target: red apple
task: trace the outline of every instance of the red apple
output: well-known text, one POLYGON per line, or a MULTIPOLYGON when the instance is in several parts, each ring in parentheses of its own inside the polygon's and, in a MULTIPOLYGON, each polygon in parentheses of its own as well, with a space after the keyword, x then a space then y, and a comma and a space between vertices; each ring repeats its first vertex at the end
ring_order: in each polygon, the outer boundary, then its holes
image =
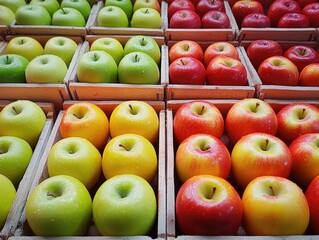
POLYGON ((174 117, 173 124, 173 129, 175 140, 179 145, 183 140, 192 135, 201 133, 205 134, 209 134, 218 138, 222 136, 224 129, 224 120, 222 115, 218 108, 213 104, 207 101, 203 100, 192 100, 181 105, 177 111, 174 117))
POLYGON ((271 40, 265 40, 261 39, 259 40, 255 40, 251 42, 247 49, 247 55, 255 69, 258 69, 259 65, 266 59, 270 57, 278 55, 279 56, 283 54, 283 51, 281 46, 277 41, 271 40))
POLYGON ((296 45, 291 47, 285 51, 284 56, 293 62, 297 67, 299 72, 301 72, 304 67, 312 63, 318 63, 319 61, 319 55, 316 51, 316 50, 311 47, 307 46, 300 45, 296 45))
POLYGON ((277 24, 277 27, 280 28, 308 28, 309 26, 309 21, 307 16, 301 13, 286 13, 280 18, 277 24))
POLYGON ((304 134, 298 137, 290 144, 289 148, 291 153, 292 159, 292 169, 291 174, 292 180, 302 187, 307 187, 310 183, 319 173, 319 133, 307 133, 309 134, 304 134))
POLYGON ((194 176, 199 175, 205 174, 212 175, 226 179, 227 179, 230 173, 231 167, 231 161, 230 154, 226 146, 222 141, 215 137, 207 134, 194 134, 185 139, 178 147, 176 154, 175 162, 176 170, 178 176, 182 183, 188 179, 194 176))
POLYGON ((262 100, 255 98, 246 98, 237 102, 231 107, 226 116, 225 123, 225 127, 230 143, 233 145, 242 137, 248 134, 256 132, 267 133, 272 135, 276 134, 278 126, 276 114, 271 106, 266 102, 262 100))
POLYGON ((278 127, 277 136, 283 140, 288 146, 295 139, 301 135, 308 133, 319 133, 319 109, 313 105, 305 103, 294 103, 285 106, 277 113, 278 127))
POLYGON ((312 3, 306 6, 302 9, 302 13, 308 17, 309 22, 309 26, 311 27, 318 28, 319 26, 319 2, 314 2, 316 3, 312 3))
POLYGON ((204 65, 207 67, 209 63, 214 57, 219 56, 226 56, 231 57, 235 59, 239 60, 239 56, 237 50, 235 46, 229 42, 224 41, 220 41, 218 42, 212 43, 208 46, 204 52, 204 65))
POLYGON ((195 9, 199 16, 202 17, 204 16, 204 14, 212 10, 220 11, 225 12, 225 8, 224 1, 222 0, 199 0, 198 4, 197 4, 195 9))
POLYGON ((291 13, 296 12, 294 13, 299 13, 302 11, 298 2, 294 0, 277 0, 273 2, 269 7, 267 14, 272 23, 272 27, 276 27, 279 20, 283 15, 287 13, 291 13))
POLYGON ((187 28, 191 29, 196 28, 201 28, 201 19, 195 11, 189 10, 180 10, 176 12, 175 12, 170 19, 169 23, 169 27, 172 28, 187 28))
POLYGON ((230 28, 230 21, 226 13, 221 11, 213 10, 210 11, 204 14, 201 20, 201 27, 204 28, 211 28, 215 29, 220 28, 230 28))
POLYGON ((245 66, 238 60, 230 57, 224 56, 220 56, 213 58, 209 63, 207 67, 207 84, 210 85, 235 85, 242 86, 247 85, 247 72, 245 66))
POLYGON ((314 64, 310 64, 305 67, 304 68, 301 72, 299 78, 299 84, 302 86, 314 86, 319 87, 319 63, 312 63, 314 64))
POLYGON ((169 20, 173 14, 179 10, 191 10, 195 11, 195 7, 193 3, 189 0, 174 0, 169 4, 168 9, 168 14, 169 20))
POLYGON ((199 175, 191 178, 184 183, 178 191, 176 199, 176 218, 178 226, 182 234, 187 235, 235 235, 242 222, 242 218, 243 210, 240 196, 231 184, 227 181, 225 179, 209 175, 199 175))
POLYGON ((271 27, 271 23, 269 18, 268 17, 268 16, 263 13, 253 13, 246 15, 242 21, 241 26, 243 29, 244 27, 251 28, 267 28, 271 27))
POLYGON ((206 79, 206 71, 205 67, 202 62, 195 58, 191 57, 182 57, 175 60, 170 64, 169 69, 169 83, 172 84, 183 84, 202 85, 205 83, 206 79))
POLYGON ((309 225, 313 233, 317 235, 319 234, 319 176, 316 176, 309 185, 306 190, 305 193, 306 198, 308 203, 310 214, 310 218, 309 225))
POLYGON ((198 59, 199 61, 203 61, 204 55, 204 53, 202 47, 197 42, 190 40, 182 40, 175 43, 170 47, 169 52, 169 61, 170 63, 177 59, 181 57, 192 57, 198 59))
POLYGON ((294 86, 298 85, 299 76, 299 72, 297 67, 292 61, 287 58, 283 56, 274 56, 266 59, 261 63, 258 69, 258 74, 263 84, 270 85, 279 85, 294 86))
POLYGON ((298 1, 299 4, 302 10, 305 6, 306 6, 312 3, 315 3, 319 1, 316 0, 295 0, 298 1))
POLYGON ((251 13, 264 13, 264 9, 261 3, 255 0, 238 0, 232 7, 232 11, 235 18, 239 26, 241 25, 242 21, 245 17, 246 16, 251 13))

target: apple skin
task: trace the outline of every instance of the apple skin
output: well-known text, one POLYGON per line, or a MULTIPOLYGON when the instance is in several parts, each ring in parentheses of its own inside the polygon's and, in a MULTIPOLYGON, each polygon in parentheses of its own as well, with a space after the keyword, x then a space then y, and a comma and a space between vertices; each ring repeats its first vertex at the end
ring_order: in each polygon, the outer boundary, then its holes
POLYGON ((138 134, 123 134, 115 137, 110 140, 107 144, 103 152, 102 165, 104 177, 108 179, 114 176, 124 174, 134 174, 139 176, 143 178, 150 183, 151 183, 155 176, 157 172, 157 155, 154 147, 151 142, 144 137, 138 134))
POLYGON ((20 55, 16 54, 4 54, 0 56, 0 83, 26 83, 25 74, 25 70, 29 62, 26 58, 20 55))
POLYGON ((133 5, 133 12, 140 8, 146 7, 148 8, 152 8, 156 10, 160 13, 161 11, 161 6, 159 1, 157 0, 135 0, 134 4, 133 5))
POLYGON ((246 51, 249 59, 256 70, 257 70, 261 63, 266 59, 273 56, 279 56, 283 55, 283 51, 281 46, 277 41, 265 39, 260 39, 256 40, 253 40, 248 47, 246 51))
POLYGON ((278 125, 277 118, 276 114, 271 106, 266 102, 262 100, 255 98, 245 98, 247 99, 240 100, 232 105, 226 116, 225 123, 225 127, 230 143, 233 145, 242 137, 248 134, 256 132, 266 133, 268 134, 275 135, 277 131, 278 125))
POLYGON ((51 17, 49 13, 44 7, 37 5, 31 5, 27 4, 29 5, 23 5, 19 7, 15 13, 16 24, 19 25, 42 25, 46 26, 47 25, 51 25, 51 17))
POLYGON ((156 10, 152 8, 148 8, 147 7, 143 8, 140 8, 135 11, 134 12, 130 23, 132 28, 149 28, 160 29, 162 25, 162 19, 160 13, 156 10))
POLYGON ((26 5, 27 4, 25 0, 0 0, 0 5, 1 5, 5 6, 9 8, 15 13, 18 8, 22 5, 26 5))
POLYGON ((230 183, 224 179, 216 176, 208 175, 198 175, 186 180, 178 191, 176 198, 176 217, 177 223, 182 234, 187 235, 236 235, 238 229, 241 224, 243 213, 243 209, 240 196, 230 183))
POLYGON ((29 0, 29 5, 38 5, 43 7, 47 10, 51 17, 52 17, 53 13, 59 9, 60 9, 60 5, 58 1, 56 0, 31 0, 30 2, 29 0))
POLYGON ((115 176, 105 181, 99 188, 94 196, 92 209, 94 222, 97 229, 100 234, 106 236, 128 236, 145 235, 149 233, 155 223, 157 211, 157 203, 154 191, 150 184, 145 179, 133 174, 124 174, 115 176))
POLYGON ((86 21, 80 11, 74 8, 68 7, 63 7, 65 8, 61 8, 54 13, 52 17, 52 25, 58 26, 62 26, 81 27, 85 27, 86 23, 86 21))
POLYGON ((277 27, 280 28, 309 28, 309 21, 307 16, 301 13, 286 13, 280 18, 277 24, 277 27))
POLYGON ((294 103, 285 106, 277 113, 278 125, 277 137, 281 138, 288 146, 295 139, 299 136, 308 133, 319 133, 319 109, 313 105, 304 103, 294 103))
POLYGON ((245 67, 242 63, 242 62, 236 59, 230 57, 224 56, 220 56, 213 58, 209 63, 206 70, 207 70, 207 81, 206 81, 208 85, 239 85, 243 86, 247 85, 247 72, 245 67))
POLYGON ((199 61, 203 61, 204 53, 202 48, 200 44, 195 41, 189 40, 182 40, 173 44, 169 49, 169 62, 171 63, 175 60, 181 57, 192 57, 198 59, 199 61))
POLYGON ((86 0, 75 0, 77 1, 71 0, 63 0, 61 3, 61 8, 63 8, 67 7, 76 9, 81 13, 85 20, 86 22, 88 19, 91 11, 91 7, 88 1, 86 0))
POLYGON ((318 28, 319 26, 319 2, 315 2, 306 6, 302 9, 302 13, 307 16, 307 17, 309 21, 309 26, 312 27, 318 28))
POLYGON ((10 210, 14 201, 16 195, 16 191, 15 187, 10 180, 5 176, 1 174, 0 175, 0 196, 1 194, 0 203, 0 229, 2 229, 5 223, 10 210))
POLYGON ((315 0, 297 0, 302 10, 305 6, 306 6, 312 3, 315 3, 319 1, 315 0))
POLYGON ((124 11, 126 15, 128 20, 131 20, 133 13, 133 4, 131 0, 107 0, 103 1, 105 2, 104 6, 106 7, 109 6, 115 6, 120 8, 124 11))
POLYGON ((267 28, 271 27, 271 22, 268 16, 263 13, 251 13, 247 15, 246 15, 242 21, 241 26, 243 28, 247 27, 248 28, 267 28))
POLYGON ((316 176, 310 183, 305 191, 305 195, 308 203, 310 213, 310 217, 309 226, 311 230, 314 234, 319 234, 319 210, 318 206, 319 192, 319 176, 316 176))
POLYGON ((215 137, 207 134, 194 134, 185 139, 178 147, 176 152, 175 159, 175 165, 177 174, 181 182, 184 182, 188 179, 196 175, 200 175, 204 174, 211 175, 227 179, 230 173, 231 169, 231 159, 230 154, 226 146, 222 141, 215 137))
POLYGON ((226 56, 231 57, 235 59, 239 60, 239 56, 237 50, 235 46, 229 42, 223 41, 217 41, 219 42, 212 43, 205 49, 204 54, 204 65, 207 67, 209 63, 214 57, 219 56, 226 56))
POLYGON ((257 71, 260 78, 263 84, 270 85, 277 85, 294 86, 298 85, 299 77, 299 72, 297 67, 292 61, 287 58, 283 56, 273 56, 264 60, 259 66, 257 71))
POLYGON ((278 1, 274 1, 269 7, 267 13, 267 15, 271 21, 271 23, 272 27, 276 27, 280 18, 285 14, 287 13, 291 13, 296 12, 294 13, 299 13, 302 11, 298 2, 294 0, 280 0, 278 1))
POLYGON ((319 78, 318 80, 319 72, 319 63, 312 63, 314 64, 310 64, 305 67, 304 68, 301 72, 299 78, 299 84, 302 86, 314 86, 318 87, 319 85, 319 78))
POLYGON ((195 7, 193 3, 189 0, 174 0, 170 2, 168 8, 168 18, 170 19, 173 14, 179 10, 190 10, 195 11, 195 7))
POLYGON ((14 22, 15 18, 15 13, 9 8, 5 6, 1 5, 0 6, 1 15, 0 18, 0 25, 10 26, 8 25, 10 25, 14 22))
POLYGON ((214 29, 221 28, 229 28, 230 26, 230 21, 226 13, 221 11, 214 10, 210 10, 204 14, 201 20, 201 28, 216 28, 214 29))
POLYGON ((303 235, 307 228, 309 221, 309 207, 305 195, 300 187, 293 182, 285 178, 273 176, 263 176, 255 179, 245 189, 242 197, 243 211, 243 223, 244 229, 248 235, 268 236, 289 235, 303 235))
POLYGON ((65 175, 60 175, 58 176, 50 177, 39 183, 30 193, 26 202, 26 218, 29 225, 34 234, 40 236, 80 236, 85 234, 88 228, 92 215, 92 200, 90 194, 84 185, 77 179, 73 177, 65 175))
POLYGON ((191 135, 201 133, 205 134, 209 134, 218 138, 222 136, 224 129, 224 120, 222 115, 218 108, 213 104, 207 101, 203 100, 192 100, 182 104, 179 108, 175 114, 173 121, 173 127, 174 137, 178 145, 184 140, 191 135))
POLYGON ((196 6, 195 10, 201 18, 208 12, 212 10, 220 11, 221 12, 225 12, 225 6, 223 1, 221 0, 199 0, 199 1, 196 6))
POLYGON ((194 11, 190 10, 180 10, 176 12, 175 12, 170 19, 169 23, 169 27, 172 28, 187 28, 192 29, 201 28, 201 19, 198 14, 194 11))
POLYGON ((246 16, 251 13, 264 13, 264 9, 262 4, 258 1, 252 0, 238 0, 232 7, 232 12, 239 26, 241 26, 241 24, 243 20, 245 17, 246 16))
POLYGON ((107 7, 103 7, 98 13, 97 18, 98 26, 103 27, 125 27, 123 28, 129 27, 129 21, 124 11, 124 10, 119 7, 115 6, 105 6, 107 7))
POLYGON ((182 84, 201 85, 205 84, 206 78, 206 69, 202 62, 201 62, 197 59, 190 57, 182 57, 173 61, 169 66, 169 83, 172 84, 182 84))

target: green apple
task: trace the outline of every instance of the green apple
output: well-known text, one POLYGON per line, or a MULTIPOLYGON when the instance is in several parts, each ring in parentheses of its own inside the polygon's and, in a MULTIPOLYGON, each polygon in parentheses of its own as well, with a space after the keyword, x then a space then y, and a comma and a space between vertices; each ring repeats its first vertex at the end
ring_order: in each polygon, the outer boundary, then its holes
POLYGON ((101 50, 102 50, 108 53, 112 56, 116 63, 118 65, 120 61, 123 57, 124 53, 122 44, 115 38, 109 37, 102 37, 93 41, 90 47, 90 51, 101 50))
POLYGON ((135 11, 134 12, 131 21, 131 27, 136 28, 149 28, 160 29, 162 25, 162 22, 160 13, 156 10, 152 8, 140 8, 135 11))
POLYGON ((5 6, 1 5, 0 6, 0 13, 1 11, 0 20, 0 25, 4 25, 8 26, 12 23, 14 22, 15 18, 15 13, 9 8, 5 6))
POLYGON ((77 179, 73 177, 65 175, 60 175, 45 179, 31 191, 26 203, 26 219, 31 229, 35 235, 44 236, 80 236, 86 233, 92 217, 92 200, 90 194, 84 185, 77 179))
POLYGON ((28 142, 33 149, 37 143, 46 121, 46 115, 38 104, 28 100, 18 100, 8 104, 1 110, 0 115, 0 136, 13 136, 21 138, 28 142))
POLYGON ((52 25, 59 26, 66 26, 81 27, 85 27, 86 23, 86 22, 81 12, 76 9, 67 7, 57 10, 53 15, 52 18, 52 25))
POLYGON ((100 83, 114 83, 118 82, 117 80, 118 68, 116 63, 112 56, 104 51, 100 50, 95 51, 89 51, 83 54, 80 58, 78 62, 76 72, 77 70, 77 77, 79 82, 100 83))
POLYGON ((161 6, 159 1, 157 0, 135 0, 133 7, 133 12, 140 8, 152 8, 158 11, 159 13, 161 10, 161 6))
POLYGON ((12 136, 0 136, 0 174, 5 175, 17 188, 27 168, 32 157, 33 151, 30 145, 26 141, 21 138, 16 137, 12 136))
POLYGON ((0 5, 1 5, 5 6, 9 8, 15 13, 18 8, 23 5, 26 5, 26 1, 24 0, 0 0, 0 5))
POLYGON ((67 72, 68 68, 63 59, 58 56, 51 54, 45 54, 37 57, 30 61, 30 62, 26 68, 25 73, 27 83, 63 83, 67 72))
POLYGON ((12 38, 7 44, 5 51, 6 54, 16 54, 20 55, 24 57, 29 61, 30 61, 36 57, 43 54, 44 51, 42 46, 39 41, 38 42, 35 38, 24 36, 19 36, 12 38))
POLYGON ((7 218, 9 212, 13 203, 14 199, 16 195, 16 190, 14 186, 10 180, 5 176, 0 174, 0 221, 0 229, 2 229, 4 225, 7 218))
POLYGON ((105 6, 116 6, 121 8, 125 13, 129 21, 131 19, 133 12, 133 5, 131 1, 132 0, 105 0, 105 6))
POLYGON ((136 175, 130 174, 125 174, 123 175, 118 175, 107 180, 99 187, 93 199, 92 212, 95 225, 98 231, 101 235, 114 236, 124 236, 145 235, 149 233, 156 219, 157 207, 156 197, 154 191, 148 182, 144 179, 136 175))
POLYGON ((27 59, 20 55, 14 54, 2 54, 4 55, 0 55, 0 83, 24 83, 26 82, 25 75, 25 70, 29 62, 27 59))
POLYGON ((15 13, 16 24, 19 25, 42 25, 46 26, 47 25, 51 25, 51 17, 48 11, 43 7, 39 5, 33 5, 27 4, 29 5, 23 5, 19 7, 15 13))
POLYGON ((120 7, 114 6, 105 6, 107 7, 103 7, 98 13, 97 18, 98 26, 103 27, 124 27, 124 28, 129 26, 129 22, 127 17, 125 13, 120 7))
POLYGON ((160 80, 160 75, 159 68, 157 64, 154 59, 147 54, 143 52, 131 52, 124 56, 120 62, 118 68, 118 79, 120 83, 141 84, 158 84, 160 80))
POLYGON ((39 5, 43 7, 49 12, 50 16, 52 16, 56 10, 60 9, 60 5, 58 1, 56 0, 32 0, 28 3, 31 5, 39 5))
POLYGON ((66 65, 69 66, 72 59, 76 50, 78 45, 73 39, 63 36, 56 36, 51 38, 45 43, 44 50, 44 54, 52 54, 58 56, 63 59, 66 65))
POLYGON ((137 35, 130 38, 126 43, 124 47, 124 55, 129 54, 127 53, 138 51, 146 53, 154 59, 157 64, 159 64, 161 59, 161 51, 159 46, 157 42, 150 36, 137 35))
POLYGON ((88 2, 87 0, 63 0, 61 3, 61 8, 65 8, 65 7, 77 9, 81 13, 85 20, 87 20, 89 17, 91 10, 91 6, 88 2))
POLYGON ((97 148, 90 142, 87 139, 79 137, 68 137, 60 140, 53 145, 50 151, 48 156, 47 163, 48 173, 50 177, 58 175, 66 175, 74 177, 81 181, 85 185, 88 190, 92 188, 96 184, 100 177, 102 170, 101 155, 97 148))

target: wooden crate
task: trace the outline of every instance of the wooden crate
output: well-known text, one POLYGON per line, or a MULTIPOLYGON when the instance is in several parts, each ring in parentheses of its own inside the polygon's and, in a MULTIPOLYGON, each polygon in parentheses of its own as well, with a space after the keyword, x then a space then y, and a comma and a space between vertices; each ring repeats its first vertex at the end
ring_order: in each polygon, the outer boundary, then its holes
POLYGON ((167 28, 165 32, 165 36, 167 41, 182 40, 189 39, 187 40, 204 41, 234 41, 237 37, 238 27, 230 8, 228 1, 224 1, 225 11, 230 21, 230 28, 215 29, 211 28, 207 29, 201 28, 202 29, 176 28, 170 28, 169 25, 168 13, 166 16, 167 28))
POLYGON ((9 27, 4 25, 0 25, 0 41, 4 40, 6 34, 7 35, 9 32, 9 27))
MULTIPOLYGON (((256 89, 255 88, 258 82, 254 81, 254 78, 250 74, 247 68, 246 63, 238 47, 237 48, 241 62, 243 63, 247 71, 247 78, 248 82, 246 86, 234 86, 212 85, 196 85, 174 84, 170 84, 168 71, 169 67, 167 67, 166 78, 167 78, 166 82, 168 83, 166 87, 166 100, 191 99, 240 99, 255 96, 256 89)), ((213 42, 198 42, 202 46, 203 51, 213 42)), ((164 56, 168 57, 168 53, 169 49, 175 41, 173 42, 168 42, 168 48, 165 49, 167 52, 164 56)), ((233 42, 234 46, 238 46, 236 42, 233 42)), ((169 64, 169 58, 165 61, 169 64)))
POLYGON ((160 36, 164 37, 164 34, 167 27, 167 21, 164 21, 168 18, 166 17, 167 11, 167 5, 166 1, 160 1, 161 3, 161 11, 162 25, 160 29, 148 28, 134 28, 130 27, 126 28, 112 27, 102 27, 98 26, 97 17, 99 11, 104 7, 104 3, 103 1, 99 1, 94 7, 94 13, 92 18, 88 24, 88 34, 105 35, 143 35, 156 36, 160 36))
MULTIPOLYGON (((71 95, 74 100, 131 100, 129 99, 143 100, 164 101, 164 95, 166 82, 164 77, 166 72, 166 66, 165 59, 167 59, 165 55, 166 54, 164 42, 164 37, 153 37, 161 47, 161 55, 160 74, 161 78, 160 80, 160 84, 155 85, 147 84, 132 84, 110 83, 82 83, 78 82, 76 72, 76 63, 75 65, 69 79, 69 85, 68 85, 71 95)), ((80 56, 89 50, 91 43, 98 38, 109 35, 96 36, 98 35, 88 35, 82 47, 80 56)), ((131 36, 112 36, 121 42, 123 46, 131 36)))
MULTIPOLYGON (((165 172, 166 166, 165 123, 165 104, 161 101, 150 101, 149 103, 156 111, 158 113, 160 126, 159 127, 159 140, 155 147, 157 152, 158 160, 158 173, 151 184, 155 191, 157 196, 158 211, 157 212, 157 220, 148 236, 136 236, 131 238, 123 237, 100 237, 93 223, 88 230, 87 236, 69 237, 64 237, 61 239, 68 239, 77 240, 85 238, 90 239, 158 239, 162 239, 166 238, 166 179, 165 172)), ((39 160, 37 170, 35 174, 33 174, 33 181, 30 187, 30 193, 42 181, 48 178, 47 165, 47 158, 50 150, 54 143, 55 143, 61 139, 59 132, 59 128, 64 110, 61 110, 54 125, 45 149, 39 160)), ((44 237, 35 237, 30 229, 26 220, 25 208, 23 207, 22 213, 17 220, 20 224, 14 226, 16 227, 11 229, 10 234, 12 240, 23 239, 48 239, 44 237)), ((107 101, 90 101, 99 106, 106 114, 109 118, 112 111, 122 101, 105 102, 107 101)), ((77 101, 66 101, 64 104, 64 109, 73 104, 77 101)))
MULTIPOLYGON (((20 223, 19 220, 23 210, 29 191, 34 175, 37 169, 39 160, 43 153, 52 130, 54 123, 54 115, 55 117, 54 106, 50 103, 39 102, 37 103, 47 115, 47 119, 41 134, 37 143, 33 150, 33 154, 31 158, 28 166, 22 179, 21 180, 17 189, 16 195, 10 211, 6 220, 5 224, 0 233, 0 238, 6 239, 10 235, 12 230, 18 227, 20 223)), ((0 110, 11 101, 0 101, 0 110)))
MULTIPOLYGON (((263 84, 256 70, 253 66, 248 57, 246 50, 249 45, 251 41, 243 41, 241 44, 240 49, 247 65, 251 75, 257 84, 257 97, 261 99, 310 99, 308 100, 315 99, 319 99, 319 87, 294 86, 272 85, 267 85, 263 84)), ((319 44, 318 42, 307 42, 285 41, 278 41, 281 45, 284 51, 290 47, 296 45, 302 45, 309 46, 317 48, 319 44)))

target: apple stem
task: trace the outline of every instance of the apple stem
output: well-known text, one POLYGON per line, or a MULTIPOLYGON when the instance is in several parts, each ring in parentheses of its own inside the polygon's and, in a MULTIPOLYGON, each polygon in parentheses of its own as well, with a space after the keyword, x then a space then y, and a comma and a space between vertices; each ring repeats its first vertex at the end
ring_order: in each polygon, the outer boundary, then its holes
POLYGON ((264 151, 266 151, 268 148, 269 143, 269 139, 266 139, 265 142, 265 146, 261 149, 264 151))
POLYGON ((145 13, 148 13, 149 11, 148 7, 145 11, 145 13))
POLYGON ((145 43, 145 39, 144 36, 141 40, 141 45, 143 46, 147 45, 145 43))
POLYGON ((254 111, 255 113, 260 105, 260 103, 258 102, 256 102, 254 111))
POLYGON ((61 8, 61 9, 65 15, 65 13, 66 13, 64 9, 65 8, 61 8))
POLYGON ((129 151, 129 150, 125 145, 121 144, 118 145, 123 148, 127 151, 129 151))
POLYGON ((269 186, 270 192, 271 190, 271 195, 274 196, 276 196, 274 190, 272 186, 269 186))
POLYGON ((6 64, 9 64, 10 63, 9 58, 8 54, 7 56, 6 54, 6 64))
POLYGON ((57 195, 52 192, 47 192, 47 196, 54 198, 55 198, 59 195, 57 195))
POLYGON ((214 186, 212 189, 212 190, 208 196, 207 195, 208 199, 212 199, 216 191, 216 187, 214 186))
POLYGON ((75 113, 73 113, 73 117, 74 116, 79 119, 82 119, 75 113))
POLYGON ((182 65, 186 65, 185 64, 183 60, 184 59, 179 60, 181 61, 182 65))
POLYGON ((302 111, 301 119, 304 119, 306 110, 307 109, 303 108, 302 111))
POLYGON ((12 106, 12 108, 15 112, 16 114, 20 114, 19 113, 15 106, 12 106))
POLYGON ((139 61, 139 57, 137 53, 134 57, 134 61, 137 62, 139 61))
POLYGON ((301 52, 301 55, 305 55, 306 51, 306 49, 304 47, 301 52))
POLYGON ((199 113, 201 116, 203 114, 205 107, 204 105, 203 105, 199 113))
POLYGON ((94 54, 94 61, 97 61, 98 60, 98 56, 95 52, 94 54))

